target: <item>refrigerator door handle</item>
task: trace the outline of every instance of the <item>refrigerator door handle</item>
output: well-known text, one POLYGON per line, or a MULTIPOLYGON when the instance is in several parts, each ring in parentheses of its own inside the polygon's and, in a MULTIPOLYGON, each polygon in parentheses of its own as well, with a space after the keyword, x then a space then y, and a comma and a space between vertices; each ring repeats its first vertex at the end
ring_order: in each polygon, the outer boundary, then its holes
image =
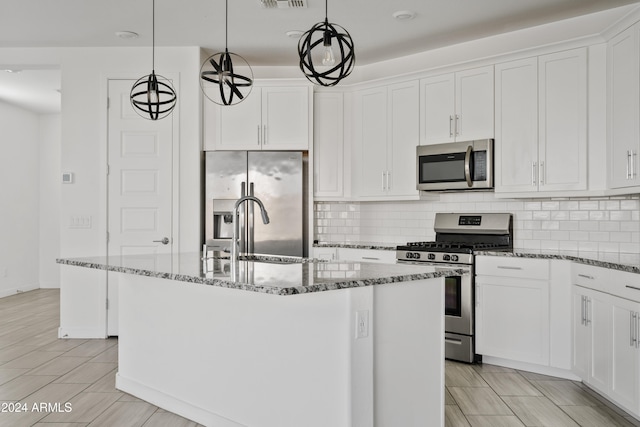
MULTIPOLYGON (((247 203, 247 212, 248 210, 247 219, 247 226, 248 228, 247 233, 247 253, 252 254, 254 253, 254 203, 247 203)), ((249 195, 254 197, 254 184, 252 181, 249 185, 249 195)))

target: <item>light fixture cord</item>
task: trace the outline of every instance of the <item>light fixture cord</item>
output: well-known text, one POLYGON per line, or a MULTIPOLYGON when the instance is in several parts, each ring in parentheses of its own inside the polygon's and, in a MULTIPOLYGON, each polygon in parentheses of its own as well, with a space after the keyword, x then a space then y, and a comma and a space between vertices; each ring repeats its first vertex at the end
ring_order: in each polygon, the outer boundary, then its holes
POLYGON ((225 0, 225 51, 227 50, 228 46, 228 0, 225 0))
POLYGON ((152 0, 152 72, 155 72, 155 0, 152 0))

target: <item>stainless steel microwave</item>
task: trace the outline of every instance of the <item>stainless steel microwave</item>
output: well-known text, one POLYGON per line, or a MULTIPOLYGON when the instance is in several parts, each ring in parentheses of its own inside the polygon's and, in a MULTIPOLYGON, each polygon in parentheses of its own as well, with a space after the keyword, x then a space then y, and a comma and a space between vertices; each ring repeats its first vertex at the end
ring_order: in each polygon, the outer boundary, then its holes
POLYGON ((478 140, 430 145, 422 145, 417 147, 417 189, 427 191, 470 190, 494 188, 493 153, 493 139, 478 140))

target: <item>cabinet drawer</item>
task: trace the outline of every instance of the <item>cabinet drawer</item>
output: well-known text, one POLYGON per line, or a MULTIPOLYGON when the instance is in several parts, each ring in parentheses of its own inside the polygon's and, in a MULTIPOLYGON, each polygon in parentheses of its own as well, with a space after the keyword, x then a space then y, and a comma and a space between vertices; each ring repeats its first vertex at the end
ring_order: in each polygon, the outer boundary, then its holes
POLYGON ((538 259, 514 257, 490 256, 478 256, 476 259, 476 275, 500 276, 507 277, 533 279, 545 280, 549 279, 549 261, 545 259, 538 259))
POLYGON ((572 284, 603 292, 619 297, 640 302, 640 274, 576 263, 572 265, 572 284))
POLYGON ((380 263, 396 263, 396 255, 395 251, 389 250, 368 249, 346 248, 338 248, 338 256, 340 261, 358 261, 380 263))

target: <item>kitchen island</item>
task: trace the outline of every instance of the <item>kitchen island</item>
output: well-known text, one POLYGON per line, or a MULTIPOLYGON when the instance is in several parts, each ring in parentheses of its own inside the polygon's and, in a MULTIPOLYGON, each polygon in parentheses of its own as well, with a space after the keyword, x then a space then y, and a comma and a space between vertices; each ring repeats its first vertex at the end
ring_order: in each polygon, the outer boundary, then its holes
POLYGON ((177 260, 157 255, 102 259, 96 258, 57 260, 67 268, 73 266, 121 272, 119 296, 119 368, 116 378, 116 388, 207 426, 295 427, 386 426, 444 426, 444 275, 461 273, 451 268, 357 262, 315 262, 307 260, 257 256, 233 263, 221 256, 201 260, 200 254, 179 254, 177 260))

